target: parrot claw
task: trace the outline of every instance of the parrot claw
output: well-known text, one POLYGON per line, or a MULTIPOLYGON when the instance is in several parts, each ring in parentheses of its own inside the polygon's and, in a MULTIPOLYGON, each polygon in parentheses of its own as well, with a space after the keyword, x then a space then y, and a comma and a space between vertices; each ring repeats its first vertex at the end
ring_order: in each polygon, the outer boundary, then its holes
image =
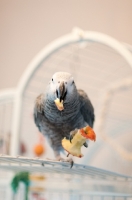
MULTIPOLYGON (((55 159, 55 161, 68 162, 71 164, 70 168, 72 168, 74 164, 74 162, 72 158, 68 158, 65 159, 59 156, 55 159)), ((70 155, 68 153, 67 157, 70 155)))
POLYGON ((73 159, 70 163, 71 163, 71 167, 69 168, 72 168, 74 164, 74 163, 73 159))
POLYGON ((82 145, 84 145, 84 147, 88 148, 88 144, 86 142, 82 145))
POLYGON ((70 142, 71 144, 72 142, 73 136, 71 134, 69 138, 70 142))
MULTIPOLYGON (((62 160, 62 162, 69 162, 71 164, 70 168, 72 168, 74 164, 74 162, 72 158, 70 158, 62 160)), ((69 155, 68 154, 68 156, 69 156, 69 155)))
POLYGON ((70 142, 71 144, 72 142, 72 140, 75 135, 78 131, 78 129, 76 129, 72 131, 71 130, 69 138, 70 142))
POLYGON ((68 157, 70 153, 68 153, 67 156, 68 157))

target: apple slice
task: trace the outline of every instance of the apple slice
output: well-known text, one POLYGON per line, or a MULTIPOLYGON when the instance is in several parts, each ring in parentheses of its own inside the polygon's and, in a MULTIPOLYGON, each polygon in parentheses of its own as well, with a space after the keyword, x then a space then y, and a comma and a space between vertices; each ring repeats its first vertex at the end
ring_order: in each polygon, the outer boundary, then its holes
POLYGON ((60 100, 58 98, 54 100, 55 103, 59 111, 60 109, 60 111, 64 110, 63 101, 62 99, 60 103, 60 100))
POLYGON ((68 153, 73 155, 74 156, 82 158, 81 157, 84 155, 81 152, 81 148, 86 141, 88 139, 96 141, 94 140, 96 140, 96 136, 92 128, 88 126, 85 127, 81 129, 77 130, 75 135, 71 141, 71 142, 65 138, 62 141, 62 145, 63 147, 68 153))

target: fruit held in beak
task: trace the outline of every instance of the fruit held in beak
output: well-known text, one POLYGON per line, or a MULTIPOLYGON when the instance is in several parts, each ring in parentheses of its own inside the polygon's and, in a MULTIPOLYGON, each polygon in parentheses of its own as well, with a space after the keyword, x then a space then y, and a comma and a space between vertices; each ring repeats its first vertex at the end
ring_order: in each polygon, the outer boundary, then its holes
POLYGON ((59 111, 60 109, 60 111, 64 110, 63 101, 62 99, 60 103, 60 100, 58 98, 54 100, 55 103, 59 111))

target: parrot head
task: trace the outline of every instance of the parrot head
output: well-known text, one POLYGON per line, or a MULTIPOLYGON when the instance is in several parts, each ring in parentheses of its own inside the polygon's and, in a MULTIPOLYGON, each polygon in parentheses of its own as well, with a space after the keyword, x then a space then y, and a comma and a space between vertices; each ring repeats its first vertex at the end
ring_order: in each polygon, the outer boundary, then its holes
POLYGON ((55 100, 57 97, 60 101, 64 101, 64 102, 70 99, 71 98, 73 93, 75 92, 76 88, 74 81, 74 80, 71 74, 66 72, 56 72, 52 77, 49 83, 48 92, 49 93, 51 98, 53 99, 51 100, 55 100))

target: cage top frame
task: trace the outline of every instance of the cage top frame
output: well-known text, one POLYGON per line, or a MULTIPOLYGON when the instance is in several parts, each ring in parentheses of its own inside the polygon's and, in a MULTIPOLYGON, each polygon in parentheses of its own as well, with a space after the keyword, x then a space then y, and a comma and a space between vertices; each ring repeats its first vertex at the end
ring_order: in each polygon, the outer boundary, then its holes
POLYGON ((12 130, 13 136, 11 140, 11 150, 10 148, 11 155, 15 155, 18 154, 19 144, 19 134, 21 119, 22 98, 25 90, 29 82, 32 78, 34 74, 41 64, 51 55, 56 51, 61 48, 67 45, 86 41, 95 42, 101 43, 110 47, 116 51, 124 58, 131 68, 132 68, 132 56, 130 51, 122 44, 115 39, 109 36, 102 33, 90 31, 84 31, 78 28, 74 28, 72 32, 72 33, 66 35, 54 41, 48 45, 38 53, 28 66, 25 72, 21 78, 16 90, 15 97, 15 103, 13 119, 12 130))

